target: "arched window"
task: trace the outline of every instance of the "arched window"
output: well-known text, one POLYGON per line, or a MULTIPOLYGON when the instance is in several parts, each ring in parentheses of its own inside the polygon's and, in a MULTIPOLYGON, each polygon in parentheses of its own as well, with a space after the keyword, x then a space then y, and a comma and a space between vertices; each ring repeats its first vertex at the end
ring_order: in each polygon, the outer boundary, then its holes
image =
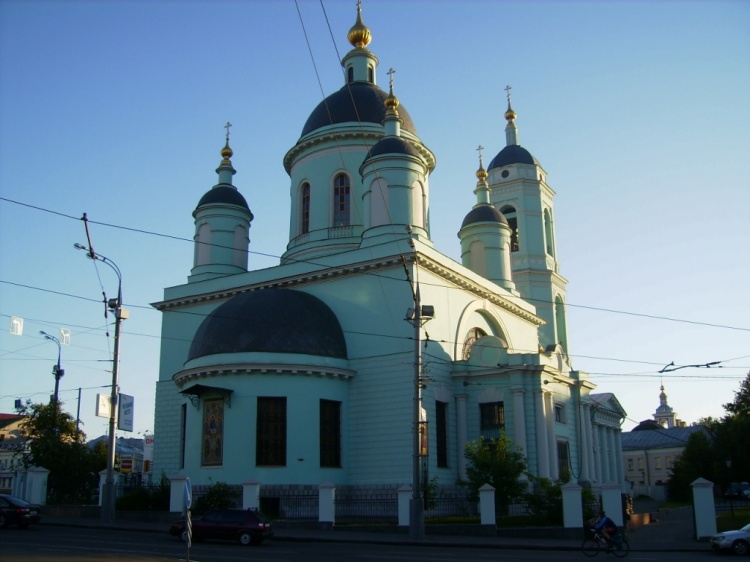
POLYGON ((374 69, 372 66, 368 66, 368 80, 370 83, 374 83, 375 79, 374 78, 374 69))
POLYGON ((546 253, 549 255, 554 257, 555 253, 554 246, 554 241, 552 223, 551 214, 549 209, 544 209, 544 227, 545 233, 546 253))
POLYGON ((352 66, 347 67, 347 79, 348 83, 350 83, 354 81, 354 70, 352 66))
POLYGON ((505 206, 500 210, 507 220, 512 232, 510 244, 511 248, 511 252, 517 252, 520 248, 519 241, 518 224, 515 207, 510 206, 505 206))
POLYGON ((487 335, 485 331, 479 328, 472 328, 468 333, 465 339, 462 351, 462 360, 468 360, 470 356, 472 348, 474 344, 478 339, 487 335))
POLYGON ((300 216, 301 234, 309 233, 310 223, 310 185, 306 181, 302 186, 300 196, 301 197, 300 204, 300 209, 301 213, 300 216))
POLYGON ((333 217, 333 227, 349 226, 351 224, 350 213, 351 198, 350 195, 350 181, 347 175, 343 174, 339 174, 334 178, 333 217))
POLYGON ((566 353, 568 352, 568 348, 566 324, 565 306, 562 298, 558 295, 555 299, 555 326, 557 334, 557 338, 558 342, 566 353))

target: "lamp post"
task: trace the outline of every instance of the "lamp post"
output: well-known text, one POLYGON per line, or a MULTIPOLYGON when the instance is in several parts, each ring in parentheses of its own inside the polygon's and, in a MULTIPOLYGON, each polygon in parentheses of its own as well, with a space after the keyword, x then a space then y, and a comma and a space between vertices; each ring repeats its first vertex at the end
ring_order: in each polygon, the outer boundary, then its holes
POLYGON ((53 341, 57 344, 58 350, 57 364, 53 366, 53 374, 55 378, 55 385, 54 396, 53 400, 55 405, 58 405, 59 382, 64 375, 64 371, 61 367, 61 344, 59 339, 43 331, 40 331, 40 334, 44 336, 44 338, 48 340, 53 341))
MULTIPOLYGON (((405 260, 404 265, 408 281, 412 287, 412 294, 415 308, 408 310, 405 319, 413 324, 415 345, 414 351, 413 396, 413 410, 412 414, 413 430, 413 455, 412 496, 410 503, 409 518, 410 536, 411 540, 423 540, 425 535, 424 510, 424 501, 421 481, 422 439, 422 429, 421 414, 423 381, 422 376, 421 328, 423 323, 434 317, 434 306, 421 305, 421 299, 418 281, 418 256, 413 240, 409 239, 409 244, 414 252, 415 284, 411 282, 405 260)), ((411 234, 411 229, 407 226, 407 233, 411 234)))
POLYGON ((106 306, 115 313, 114 354, 113 359, 108 444, 107 471, 101 506, 101 518, 103 522, 110 522, 114 520, 115 508, 114 467, 116 448, 116 432, 119 390, 118 381, 121 321, 129 317, 128 311, 122 307, 122 275, 117 265, 110 259, 100 254, 96 254, 91 248, 75 243, 74 247, 81 250, 85 250, 87 257, 104 263, 114 270, 118 278, 118 289, 117 298, 108 300, 106 306))

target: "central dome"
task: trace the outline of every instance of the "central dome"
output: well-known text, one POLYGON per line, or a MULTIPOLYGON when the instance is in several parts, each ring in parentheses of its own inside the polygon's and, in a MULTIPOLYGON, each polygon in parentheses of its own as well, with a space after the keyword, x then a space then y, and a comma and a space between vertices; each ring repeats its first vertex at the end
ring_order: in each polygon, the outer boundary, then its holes
POLYGON ((347 359, 346 342, 338 320, 333 312, 321 299, 304 292, 285 289, 264 289, 241 293, 221 305, 205 318, 194 336, 188 355, 188 361, 204 356, 227 353, 257 352, 302 354, 347 359))
MULTIPOLYGON (((385 117, 386 109, 385 102, 389 95, 376 86, 368 82, 351 82, 329 96, 314 109, 305 124, 301 133, 302 137, 320 128, 335 124, 351 122, 364 122, 381 124, 385 117)), ((399 106, 399 116, 403 121, 401 128, 415 135, 417 134, 412 119, 404 107, 399 106)))

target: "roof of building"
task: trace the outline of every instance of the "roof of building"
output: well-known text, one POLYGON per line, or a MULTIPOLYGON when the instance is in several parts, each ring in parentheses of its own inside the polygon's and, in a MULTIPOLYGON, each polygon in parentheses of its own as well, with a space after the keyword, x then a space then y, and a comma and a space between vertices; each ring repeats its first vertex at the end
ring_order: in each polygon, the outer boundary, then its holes
POLYGON ((188 356, 188 361, 199 357, 227 353, 258 352, 301 354, 340 358, 347 358, 346 342, 341 327, 335 314, 323 301, 308 293, 287 289, 264 289, 239 294, 221 305, 205 318, 195 335, 188 356))
MULTIPOLYGON (((388 94, 375 85, 368 82, 351 82, 326 98, 312 111, 303 128, 301 136, 305 136, 315 130, 329 125, 350 122, 356 123, 365 122, 381 124, 385 117, 386 109, 385 102, 388 94)), ((399 106, 399 116, 402 121, 401 128, 416 135, 416 130, 413 122, 409 114, 404 107, 399 106)))
POLYGON ((483 222, 492 222, 504 224, 508 224, 507 220, 502 213, 490 204, 481 204, 476 206, 467 214, 462 223, 461 228, 463 228, 471 224, 483 222))
POLYGON ((705 432, 710 438, 710 434, 705 426, 699 425, 684 427, 677 427, 657 429, 626 432, 622 432, 622 451, 682 447, 686 446, 690 435, 697 432, 705 432))
POLYGON ((196 208, 206 205, 215 204, 226 204, 235 205, 243 208, 249 210, 249 207, 245 198, 234 186, 221 184, 214 187, 203 195, 196 208))
POLYGON ((384 137, 379 141, 369 150, 367 158, 387 154, 404 154, 419 157, 419 152, 412 144, 399 137, 384 137))
POLYGON ((539 162, 531 154, 528 150, 519 145, 508 145, 503 148, 493 159, 490 163, 488 170, 502 167, 513 164, 526 164, 539 165, 539 162))

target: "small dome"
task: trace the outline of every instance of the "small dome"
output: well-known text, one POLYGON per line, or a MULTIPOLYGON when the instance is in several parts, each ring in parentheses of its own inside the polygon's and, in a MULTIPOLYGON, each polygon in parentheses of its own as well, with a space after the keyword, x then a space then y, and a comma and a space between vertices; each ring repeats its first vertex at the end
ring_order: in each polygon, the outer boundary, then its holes
MULTIPOLYGON (((386 101, 388 94, 376 86, 368 82, 351 82, 329 96, 313 110, 303 128, 301 136, 304 136, 320 128, 334 124, 351 122, 355 123, 362 122, 381 124, 386 114, 386 101)), ((410 116, 403 106, 399 106, 399 116, 402 121, 401 128, 416 135, 415 127, 410 116)))
POLYGON ((482 222, 493 222, 508 225, 507 220, 504 215, 493 206, 489 204, 482 204, 473 208, 466 216, 462 224, 461 229, 469 225, 482 222))
POLYGON ((371 41, 372 35, 368 27, 364 25, 361 16, 361 8, 358 7, 357 19, 356 22, 349 31, 347 38, 352 46, 362 48, 366 47, 371 41))
POLYGON ((526 149, 519 145, 508 145, 501 150, 490 163, 488 170, 514 164, 525 164, 540 165, 538 161, 526 149))
POLYGON ((387 154, 404 154, 419 157, 420 155, 417 149, 410 143, 399 137, 384 137, 375 144, 369 151, 366 160, 372 157, 387 154))
POLYGON ((188 360, 215 354, 253 352, 302 354, 347 359, 346 341, 337 318, 331 309, 319 298, 304 292, 286 289, 263 289, 239 294, 221 305, 205 318, 194 336, 188 355, 188 360))
POLYGON ((233 205, 241 207, 249 211, 249 207, 243 195, 234 187, 230 185, 217 185, 203 195, 198 204, 196 210, 205 205, 219 204, 222 205, 233 205))

